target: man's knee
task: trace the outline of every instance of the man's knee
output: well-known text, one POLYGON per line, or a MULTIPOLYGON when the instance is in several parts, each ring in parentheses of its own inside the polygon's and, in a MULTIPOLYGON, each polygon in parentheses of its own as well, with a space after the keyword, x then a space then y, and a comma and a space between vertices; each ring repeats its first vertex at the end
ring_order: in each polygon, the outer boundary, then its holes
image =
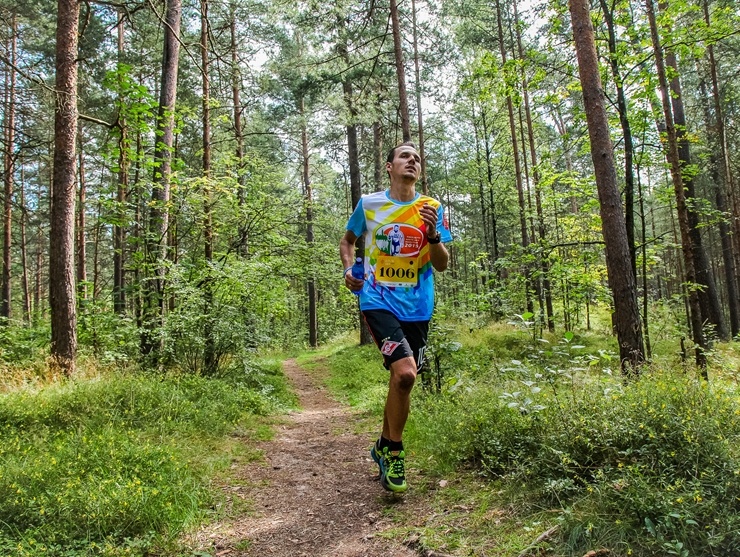
POLYGON ((391 370, 395 381, 399 389, 403 391, 411 391, 415 382, 417 372, 415 363, 413 358, 406 358, 394 363, 391 370))

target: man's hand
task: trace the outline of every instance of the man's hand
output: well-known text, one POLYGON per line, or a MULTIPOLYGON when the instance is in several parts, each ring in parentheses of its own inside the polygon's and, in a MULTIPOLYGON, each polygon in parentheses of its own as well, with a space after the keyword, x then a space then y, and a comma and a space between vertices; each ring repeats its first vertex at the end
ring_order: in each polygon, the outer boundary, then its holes
POLYGON ((425 203, 420 210, 420 215, 423 221, 426 225, 426 232, 427 238, 435 238, 437 234, 436 228, 438 215, 437 214, 437 210, 428 204, 425 203))
POLYGON ((360 279, 353 277, 351 272, 351 268, 347 268, 344 274, 345 282, 345 286, 350 290, 354 292, 360 291, 364 284, 364 279, 360 279))

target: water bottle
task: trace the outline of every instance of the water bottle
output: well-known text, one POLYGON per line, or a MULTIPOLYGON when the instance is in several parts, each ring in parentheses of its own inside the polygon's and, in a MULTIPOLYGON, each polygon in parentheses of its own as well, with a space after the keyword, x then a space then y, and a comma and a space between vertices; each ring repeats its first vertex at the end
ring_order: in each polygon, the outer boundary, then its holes
MULTIPOLYGON (((357 279, 364 280, 364 265, 362 257, 356 257, 355 262, 352 266, 351 273, 352 277, 357 279)), ((356 291, 352 291, 356 296, 360 295, 361 290, 356 291)))

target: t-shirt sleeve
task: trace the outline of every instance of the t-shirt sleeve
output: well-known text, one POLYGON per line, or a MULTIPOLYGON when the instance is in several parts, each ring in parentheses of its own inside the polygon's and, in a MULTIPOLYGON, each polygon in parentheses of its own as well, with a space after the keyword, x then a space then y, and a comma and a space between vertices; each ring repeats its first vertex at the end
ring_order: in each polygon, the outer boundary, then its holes
POLYGON ((359 237, 366 231, 366 221, 364 213, 362 197, 358 203, 347 224, 346 230, 350 231, 355 234, 355 236, 359 237))
POLYGON ((444 211, 444 207, 440 204, 437 210, 438 213, 437 218, 437 222, 443 225, 439 227, 440 231, 440 237, 441 241, 445 243, 453 240, 449 226, 449 222, 444 211))

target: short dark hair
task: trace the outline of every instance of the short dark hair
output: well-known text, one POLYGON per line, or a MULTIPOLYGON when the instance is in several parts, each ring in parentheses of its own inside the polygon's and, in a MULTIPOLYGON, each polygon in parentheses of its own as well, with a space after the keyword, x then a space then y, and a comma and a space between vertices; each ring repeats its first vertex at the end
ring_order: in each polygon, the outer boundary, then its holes
POLYGON ((392 163, 395 157, 395 152, 397 148, 404 146, 413 147, 411 148, 417 149, 416 144, 410 141, 406 141, 389 150, 386 160, 387 163, 392 163))

